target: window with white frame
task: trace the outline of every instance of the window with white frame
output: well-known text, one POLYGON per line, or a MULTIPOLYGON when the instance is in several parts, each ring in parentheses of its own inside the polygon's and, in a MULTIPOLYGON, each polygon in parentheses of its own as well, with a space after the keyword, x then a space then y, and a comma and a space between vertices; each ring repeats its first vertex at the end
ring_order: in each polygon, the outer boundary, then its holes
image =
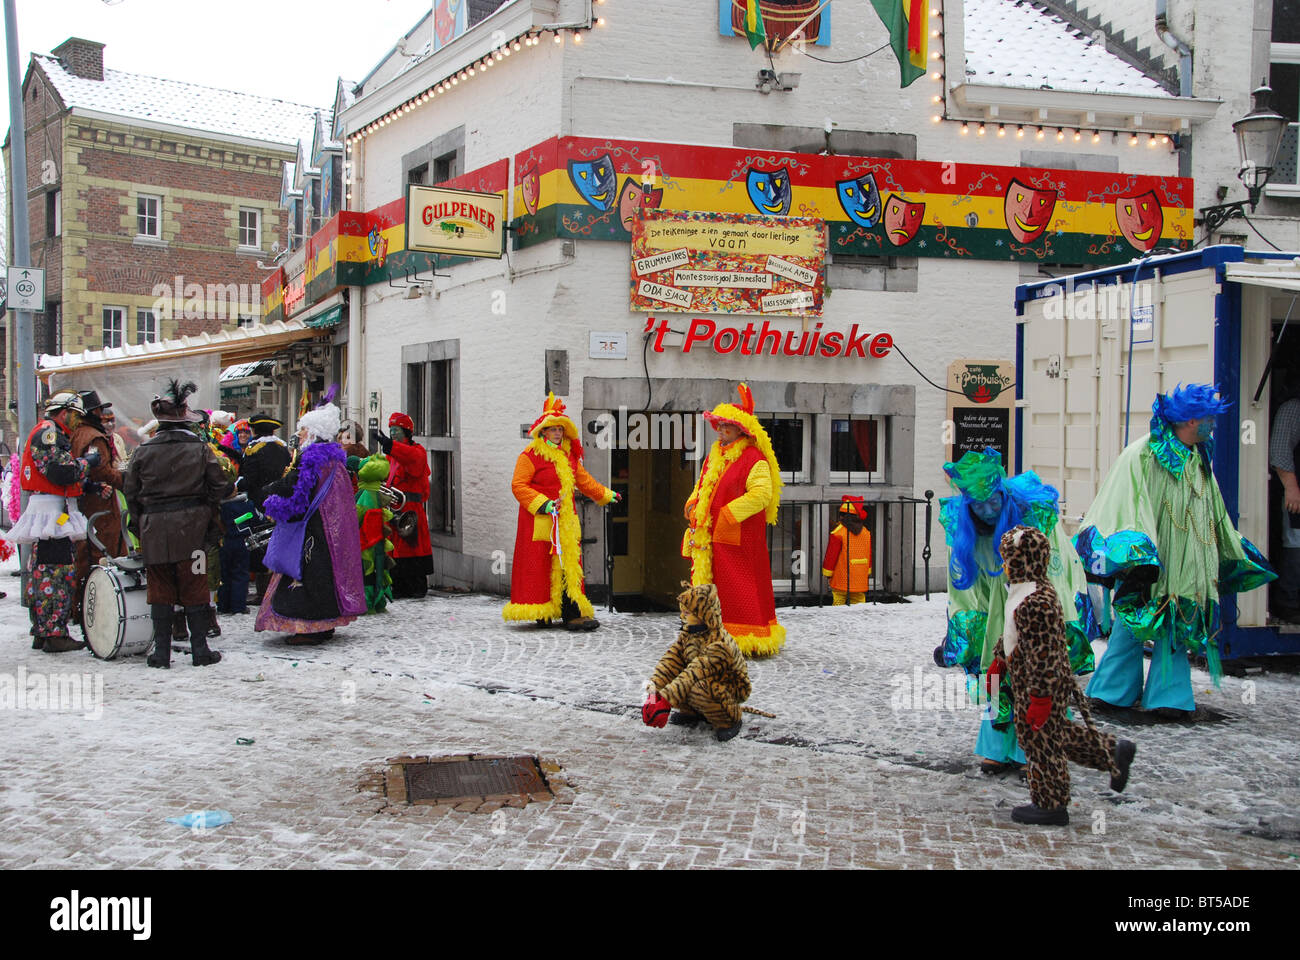
POLYGON ((1296 161, 1300 155, 1300 68, 1300 0, 1273 0, 1269 84, 1273 92, 1270 105, 1288 120, 1289 126, 1284 130, 1275 169, 1269 183, 1294 188, 1300 185, 1300 164, 1296 161))
POLYGON ((137 198, 137 236, 161 239, 161 197, 141 194, 137 198))
POLYGON ((781 468, 782 480, 787 483, 808 483, 811 479, 811 419, 809 414, 780 413, 776 414, 755 414, 769 435, 777 461, 781 468))
POLYGON ((103 347, 119 347, 123 346, 124 320, 126 313, 126 308, 117 306, 105 306, 102 313, 103 323, 103 347))
POLYGON ((832 417, 831 423, 829 480, 833 483, 851 484, 884 482, 886 422, 883 417, 832 417))
POLYGON ((136 316, 135 344, 149 343, 156 343, 159 339, 156 315, 153 310, 137 309, 136 316))
POLYGON ((261 245, 260 232, 261 219, 259 210, 252 208, 241 208, 239 210, 239 246, 249 248, 260 249, 261 245))

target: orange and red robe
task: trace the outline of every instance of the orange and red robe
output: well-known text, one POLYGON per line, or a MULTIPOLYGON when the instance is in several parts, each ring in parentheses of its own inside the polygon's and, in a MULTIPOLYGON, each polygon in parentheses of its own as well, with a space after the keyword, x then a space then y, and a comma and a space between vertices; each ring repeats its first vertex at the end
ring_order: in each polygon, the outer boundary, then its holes
POLYGON ((856 534, 850 534, 843 524, 839 524, 831 532, 823 562, 823 573, 830 581, 831 589, 839 592, 863 593, 869 589, 870 577, 872 570, 872 539, 870 531, 863 529, 856 534))
POLYGON ((521 621, 558 618, 561 614, 562 592, 577 606, 582 616, 592 616, 593 609, 584 592, 580 547, 581 531, 575 503, 576 492, 604 506, 613 500, 614 492, 589 475, 567 437, 557 449, 538 437, 519 456, 512 478, 511 491, 520 503, 512 570, 511 601, 503 610, 503 619, 521 621), (537 512, 548 500, 557 502, 558 512, 554 515, 537 512))

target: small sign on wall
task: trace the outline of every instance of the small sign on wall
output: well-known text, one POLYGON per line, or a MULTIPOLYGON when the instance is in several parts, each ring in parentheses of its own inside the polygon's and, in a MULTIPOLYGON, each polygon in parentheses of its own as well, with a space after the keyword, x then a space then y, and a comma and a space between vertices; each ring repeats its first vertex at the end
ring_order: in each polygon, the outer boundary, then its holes
POLYGON ((1013 362, 1005 360, 959 359, 949 365, 946 385, 952 392, 948 394, 948 418, 951 429, 949 459, 956 462, 967 450, 983 451, 987 447, 992 447, 1002 453, 1003 465, 1010 475, 1014 440, 1014 399, 1015 367, 1013 362))
POLYGON ((591 331, 589 335, 589 357, 595 359, 626 359, 628 355, 626 332, 599 332, 591 331))

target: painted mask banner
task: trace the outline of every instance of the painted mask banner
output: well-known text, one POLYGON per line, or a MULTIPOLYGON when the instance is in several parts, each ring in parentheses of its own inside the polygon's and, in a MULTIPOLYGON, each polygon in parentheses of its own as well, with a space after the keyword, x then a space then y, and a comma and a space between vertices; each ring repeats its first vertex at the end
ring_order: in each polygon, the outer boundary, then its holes
POLYGON ((785 216, 823 220, 827 227, 827 253, 851 256, 895 256, 1109 265, 1124 263, 1157 247, 1190 249, 1193 234, 1192 179, 1137 174, 814 154, 581 137, 554 137, 515 157, 515 244, 520 248, 557 237, 630 242, 636 214, 654 210, 740 216, 785 216))
POLYGON ((664 211, 648 209, 634 217, 631 254, 630 309, 645 312, 741 313, 780 316, 821 316, 824 292, 823 272, 826 244, 825 224, 820 219, 810 218, 664 211))

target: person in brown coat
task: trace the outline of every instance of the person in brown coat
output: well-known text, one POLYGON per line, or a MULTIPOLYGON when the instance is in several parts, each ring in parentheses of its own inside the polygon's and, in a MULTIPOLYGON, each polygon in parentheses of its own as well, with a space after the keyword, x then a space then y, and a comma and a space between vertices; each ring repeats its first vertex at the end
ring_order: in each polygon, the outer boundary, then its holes
MULTIPOLYGON (((88 449, 95 448, 100 454, 99 464, 91 469, 79 500, 79 509, 89 520, 93 515, 103 512, 92 524, 96 537, 112 557, 127 554, 116 491, 123 487, 123 475, 117 464, 118 460, 116 448, 105 427, 104 418, 111 415, 111 404, 101 400, 96 390, 78 391, 85 411, 71 436, 71 450, 73 458, 83 458, 88 449)), ((82 596, 91 567, 105 554, 88 539, 77 543, 75 559, 76 585, 74 596, 73 617, 78 623, 82 623, 82 596)))
POLYGON ((190 429, 201 418, 188 410, 187 399, 196 388, 194 384, 171 381, 167 389, 152 400, 151 408, 160 425, 157 434, 138 448, 127 466, 124 488, 133 531, 139 538, 147 575, 147 595, 153 626, 154 649, 147 661, 150 667, 170 667, 173 605, 183 605, 189 630, 193 665, 202 666, 219 662, 221 654, 208 648, 206 633, 209 626, 207 564, 209 551, 220 539, 219 506, 232 485, 212 448, 190 429))

